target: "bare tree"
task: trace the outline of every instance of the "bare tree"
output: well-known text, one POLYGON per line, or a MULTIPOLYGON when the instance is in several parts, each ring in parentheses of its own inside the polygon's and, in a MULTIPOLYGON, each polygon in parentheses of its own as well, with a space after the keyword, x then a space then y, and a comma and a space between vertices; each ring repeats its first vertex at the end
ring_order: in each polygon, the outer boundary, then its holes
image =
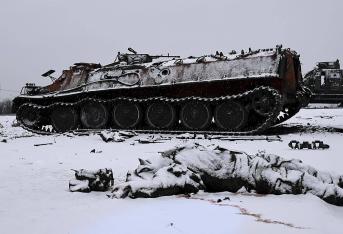
POLYGON ((12 101, 10 99, 6 99, 2 101, 0 101, 0 114, 8 114, 12 113, 12 101))

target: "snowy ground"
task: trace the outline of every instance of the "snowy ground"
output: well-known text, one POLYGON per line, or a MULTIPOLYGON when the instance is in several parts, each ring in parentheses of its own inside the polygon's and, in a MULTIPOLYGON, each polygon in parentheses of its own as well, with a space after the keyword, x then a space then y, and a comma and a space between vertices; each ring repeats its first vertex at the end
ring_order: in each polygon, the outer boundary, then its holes
POLYGON ((282 141, 238 141, 198 139, 186 140, 177 139, 173 136, 168 140, 152 144, 139 144, 138 139, 145 138, 149 135, 140 135, 120 143, 105 143, 98 135, 84 136, 40 136, 29 133, 19 127, 11 127, 15 116, 0 116, 0 233, 150 233, 301 233, 343 233, 343 208, 330 205, 312 195, 268 195, 220 193, 214 194, 201 193, 191 197, 176 196, 151 199, 109 199, 103 192, 79 193, 68 192, 68 181, 73 178, 73 172, 69 169, 85 169, 112 168, 116 181, 122 180, 129 169, 133 169, 137 166, 139 157, 144 159, 155 155, 159 152, 190 140, 204 145, 217 144, 235 150, 245 151, 250 154, 254 154, 261 150, 288 158, 297 158, 319 169, 339 174, 343 174, 343 109, 305 109, 281 126, 270 131, 269 135, 278 134, 282 141), (322 140, 331 146, 329 150, 291 150, 287 144, 292 139, 302 141, 322 140), (48 145, 34 146, 34 144, 53 143, 48 145), (94 148, 97 153, 90 153, 94 148), (231 200, 223 200, 227 196, 231 200), (219 198, 224 201, 218 203, 219 198), (6 139, 7 143, 1 141, 6 139))

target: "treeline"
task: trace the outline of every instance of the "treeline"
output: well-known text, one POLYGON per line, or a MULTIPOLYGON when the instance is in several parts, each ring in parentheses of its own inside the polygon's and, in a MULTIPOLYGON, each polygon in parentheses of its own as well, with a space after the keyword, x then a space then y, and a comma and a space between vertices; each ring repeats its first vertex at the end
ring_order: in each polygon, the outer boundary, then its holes
POLYGON ((6 99, 1 101, 0 102, 0 114, 8 114, 12 113, 11 108, 12 110, 12 101, 10 99, 6 99))

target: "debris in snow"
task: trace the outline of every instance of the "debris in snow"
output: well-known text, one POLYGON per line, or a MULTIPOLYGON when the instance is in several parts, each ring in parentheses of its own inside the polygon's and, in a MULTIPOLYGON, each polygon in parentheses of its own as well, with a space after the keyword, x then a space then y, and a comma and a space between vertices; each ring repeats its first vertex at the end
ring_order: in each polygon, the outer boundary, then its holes
POLYGON ((221 191, 238 192, 243 186, 249 191, 256 190, 257 193, 264 194, 303 194, 310 193, 319 197, 328 203, 336 205, 343 206, 343 185, 342 187, 343 176, 334 176, 325 172, 321 172, 310 166, 306 165, 299 160, 287 160, 281 157, 260 152, 255 155, 249 155, 243 152, 231 151, 222 147, 214 146, 211 148, 196 144, 192 144, 179 147, 163 152, 159 156, 150 160, 140 160, 140 165, 133 171, 127 173, 126 182, 115 185, 112 191, 112 197, 119 198, 130 197, 134 198, 139 197, 155 197, 195 192, 201 190, 205 190, 209 192, 217 192, 221 191))
POLYGON ((14 127, 19 127, 20 125, 20 124, 16 119, 14 120, 13 121, 11 126, 14 127))
POLYGON ((169 137, 164 137, 160 136, 156 137, 153 135, 151 135, 145 138, 141 138, 137 140, 138 142, 142 144, 157 143, 163 143, 163 141, 172 139, 169 137))
POLYGON ((34 144, 34 146, 39 146, 52 145, 54 143, 49 142, 51 143, 44 143, 38 144, 34 144))
POLYGON ((222 140, 235 141, 236 141, 240 140, 245 141, 265 140, 269 142, 276 141, 282 141, 280 136, 274 135, 276 136, 209 136, 206 138, 211 140, 214 139, 222 140))
MULTIPOLYGON (((246 191, 248 190, 244 187, 243 187, 237 191, 237 193, 241 193, 244 194, 245 193, 249 193, 249 191, 246 191)), ((250 191, 251 193, 251 190, 250 191)))
POLYGON ((135 132, 125 131, 118 131, 120 132, 114 131, 116 132, 110 131, 105 131, 107 130, 100 132, 99 134, 103 141, 108 142, 122 142, 129 138, 133 137, 137 135, 135 132))
POLYGON ((99 134, 103 141, 108 142, 121 142, 125 141, 125 138, 121 136, 120 136, 118 132, 104 131, 103 131, 99 134))
POLYGON ((325 116, 319 115, 321 116, 315 116, 313 117, 318 117, 324 119, 332 119, 335 117, 333 116, 325 116))
POLYGON ((289 142, 288 146, 292 149, 329 149, 329 145, 324 143, 323 141, 316 140, 311 143, 307 142, 309 141, 303 141, 301 144, 299 141, 293 140, 289 142))
POLYGON ((329 147, 329 145, 328 144, 324 144, 323 141, 315 140, 317 141, 313 141, 312 144, 312 148, 315 149, 328 149, 329 147))
POLYGON ((282 125, 282 124, 271 128, 265 131, 270 135, 276 134, 281 135, 293 134, 312 133, 322 133, 326 132, 331 133, 343 133, 343 129, 341 126, 337 127, 326 127, 322 126, 312 125, 309 123, 303 124, 288 124, 282 125))
POLYGON ((7 139, 1 139, 0 142, 5 143, 7 143, 7 139))
POLYGON ((102 151, 101 150, 97 150, 93 149, 89 152, 92 153, 102 153, 102 151))
POLYGON ((144 139, 138 139, 137 141, 142 144, 157 143, 162 143, 164 142, 157 139, 153 139, 145 138, 146 139, 142 138, 144 139))
POLYGON ((80 131, 81 132, 73 131, 71 132, 64 133, 64 135, 66 135, 68 137, 83 136, 88 136, 92 133, 88 132, 80 131))
POLYGON ((207 136, 202 134, 198 134, 200 135, 196 135, 195 138, 196 139, 206 139, 207 136))
POLYGON ((96 171, 92 171, 83 169, 79 170, 72 170, 75 172, 75 176, 76 180, 73 180, 69 181, 69 190, 73 192, 79 192, 100 191, 107 191, 112 186, 114 181, 113 177, 113 173, 111 169, 104 168, 106 169, 100 169, 96 171))
POLYGON ((137 133, 133 131, 119 131, 119 135, 129 138, 136 136, 137 136, 137 133))
POLYGON ((178 139, 195 139, 196 135, 194 134, 189 133, 186 133, 178 135, 175 137, 178 139))
POLYGON ((69 183, 69 190, 72 192, 89 192, 91 191, 89 185, 89 181, 87 180, 70 180, 69 183))

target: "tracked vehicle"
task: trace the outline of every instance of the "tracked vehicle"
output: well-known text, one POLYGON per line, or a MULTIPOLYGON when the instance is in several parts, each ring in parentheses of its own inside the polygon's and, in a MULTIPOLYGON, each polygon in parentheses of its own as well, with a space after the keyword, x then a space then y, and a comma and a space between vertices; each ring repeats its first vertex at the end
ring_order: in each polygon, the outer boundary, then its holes
POLYGON ((279 46, 274 49, 251 50, 239 53, 233 51, 227 54, 218 51, 213 55, 183 58, 176 56, 152 56, 148 54, 139 54, 129 48, 130 53, 119 54, 113 63, 103 66, 91 63, 77 63, 68 70, 64 70, 58 79, 52 78, 53 69, 42 75, 53 79, 52 84, 44 87, 27 84, 22 90, 21 95, 15 98, 13 108, 19 121, 25 129, 39 133, 48 133, 72 131, 83 131, 93 129, 117 129, 134 130, 140 132, 160 132, 177 133, 186 132, 232 134, 253 134, 258 133, 295 115, 303 105, 307 105, 310 93, 303 85, 299 57, 296 52, 279 46))
POLYGON ((319 62, 314 69, 308 72, 304 77, 304 82, 311 90, 313 94, 311 100, 312 103, 343 103, 343 69, 341 69, 339 60, 332 62, 319 62))

